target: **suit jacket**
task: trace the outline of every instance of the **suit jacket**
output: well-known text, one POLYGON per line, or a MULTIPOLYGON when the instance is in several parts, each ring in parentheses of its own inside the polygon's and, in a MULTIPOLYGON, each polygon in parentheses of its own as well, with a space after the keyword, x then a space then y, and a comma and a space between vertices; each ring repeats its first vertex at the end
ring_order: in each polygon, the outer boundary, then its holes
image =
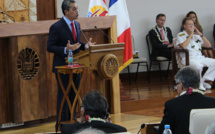
POLYGON ((107 123, 100 121, 92 121, 89 123, 90 122, 80 123, 66 124, 62 124, 61 127, 61 133, 64 134, 71 134, 77 132, 78 130, 91 127, 91 128, 95 128, 103 131, 106 133, 112 133, 127 132, 126 128, 123 127, 112 123, 107 123))
POLYGON ((215 42, 215 25, 214 23, 213 34, 214 40, 215 42))
POLYGON ((190 95, 183 95, 179 97, 169 100, 165 103, 164 115, 159 128, 159 134, 162 134, 164 127, 165 124, 169 124, 170 126, 171 131, 172 129, 173 134, 189 134, 189 124, 190 112, 192 109, 211 108, 215 108, 215 98, 206 96, 199 93, 193 93, 190 95))
MULTIPOLYGON (((166 45, 164 45, 163 42, 160 41, 159 38, 161 39, 161 35, 157 27, 156 25, 156 27, 149 31, 149 34, 150 40, 152 44, 152 52, 150 56, 150 59, 154 59, 153 60, 157 58, 158 55, 159 57, 159 51, 161 51, 165 49, 170 49, 166 47, 168 46, 166 45), (158 33, 158 35, 156 34, 158 33), (156 32, 157 30, 157 33, 156 32)), ((169 27, 166 27, 166 31, 164 27, 164 30, 165 34, 167 31, 167 37, 169 41, 170 45, 172 43, 172 39, 173 39, 172 33, 169 27)))
MULTIPOLYGON (((68 42, 69 39, 71 44, 75 44, 76 43, 74 40, 72 33, 64 19, 61 19, 50 27, 49 34, 49 38, 47 44, 47 50, 50 52, 54 53, 53 64, 52 71, 56 73, 57 73, 57 69, 56 71, 55 67, 56 66, 66 65, 65 58, 67 56, 64 52, 64 48, 65 48, 68 42)), ((80 49, 83 50, 85 50, 85 44, 80 41, 80 24, 76 21, 74 21, 75 27, 76 29, 77 43, 78 41, 81 45, 82 46, 78 49, 74 51, 73 50, 73 55, 77 53, 79 53, 80 49)))

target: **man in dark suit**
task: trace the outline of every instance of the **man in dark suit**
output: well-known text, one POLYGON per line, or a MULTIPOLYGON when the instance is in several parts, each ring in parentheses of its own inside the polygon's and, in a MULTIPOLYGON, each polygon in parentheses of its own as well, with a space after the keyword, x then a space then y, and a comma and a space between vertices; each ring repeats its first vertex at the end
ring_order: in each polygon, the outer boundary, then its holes
MULTIPOLYGON (((73 53, 73 55, 79 53, 80 50, 84 50, 88 49, 89 45, 93 45, 96 44, 91 42, 91 38, 87 44, 82 43, 80 40, 80 35, 81 37, 80 30, 80 24, 76 21, 74 20, 78 19, 79 14, 78 11, 78 7, 75 1, 76 0, 64 0, 62 3, 62 10, 64 15, 62 19, 57 22, 50 27, 49 36, 47 46, 47 50, 52 53, 54 53, 53 65, 52 70, 56 75, 57 82, 58 84, 57 105, 57 119, 58 119, 59 108, 63 97, 63 93, 61 88, 60 87, 59 81, 57 75, 57 71, 54 67, 59 66, 66 65, 65 58, 66 57, 69 50, 71 49, 73 53)), ((61 116, 61 121, 66 121, 70 119, 70 116, 68 106, 66 102, 65 101, 63 108, 61 116)), ((61 74, 61 78, 63 83, 64 88, 66 89, 69 79, 69 75, 67 74, 61 74)), ((77 89, 78 89, 80 82, 80 75, 73 75, 73 80, 77 89)), ((70 91, 68 95, 70 99, 70 100, 72 104, 75 97, 74 89, 70 89, 70 91)), ((56 127, 59 121, 57 120, 56 127)))
POLYGON ((164 114, 163 118, 159 127, 159 134, 163 134, 164 126, 165 124, 169 124, 173 134, 189 134, 189 126, 190 112, 192 109, 215 108, 215 98, 206 96, 202 91, 198 90, 199 85, 200 81, 200 75, 198 70, 188 66, 189 67, 185 67, 178 71, 178 72, 175 77, 175 80, 177 84, 177 91, 179 95, 175 98, 167 101, 165 104, 164 114))
POLYGON ((215 25, 214 23, 213 34, 214 40, 215 42, 215 25))
POLYGON ((167 58, 170 59, 171 59, 171 49, 173 46, 173 38, 172 33, 170 29, 170 28, 164 26, 166 19, 166 18, 165 14, 158 14, 156 17, 156 21, 157 25, 149 31, 149 34, 150 40, 152 44, 152 52, 150 56, 150 59, 155 60, 158 56, 162 56, 167 58))
POLYGON ((108 108, 108 104, 107 101, 103 95, 98 91, 92 91, 85 95, 82 102, 81 115, 81 123, 66 124, 62 124, 61 129, 61 133, 64 134, 71 134, 76 132, 80 130, 81 129, 89 128, 89 127, 98 129, 103 131, 106 133, 112 133, 127 132, 126 128, 123 127, 115 124, 111 123, 108 112, 107 113, 108 108))

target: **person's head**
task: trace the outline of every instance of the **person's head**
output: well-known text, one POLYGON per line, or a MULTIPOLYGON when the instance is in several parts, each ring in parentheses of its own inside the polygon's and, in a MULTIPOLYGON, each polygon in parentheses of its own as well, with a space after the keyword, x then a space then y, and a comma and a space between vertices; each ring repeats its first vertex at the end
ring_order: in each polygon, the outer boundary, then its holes
POLYGON ((213 119, 207 126, 205 133, 206 134, 215 134, 215 119, 213 119))
POLYGON ((195 24, 196 21, 197 19, 198 21, 196 13, 193 11, 191 11, 187 13, 186 17, 187 17, 191 18, 194 22, 195 24))
POLYGON ((166 19, 166 18, 165 14, 158 14, 156 17, 156 22, 158 27, 161 28, 164 26, 166 19))
POLYGON ((179 70, 175 76, 175 80, 177 84, 177 90, 179 94, 183 92, 183 91, 187 91, 189 88, 190 87, 196 89, 200 88, 199 87, 200 81, 200 75, 198 70, 191 67, 191 66, 187 66, 179 70))
POLYGON ((84 128, 86 129, 82 129, 75 133, 76 134, 106 134, 102 131, 94 128, 84 128))
POLYGON ((89 115, 90 117, 94 117, 103 118, 103 119, 107 116, 108 104, 106 99, 99 91, 95 90, 94 91, 90 91, 89 93, 84 96, 82 103, 82 107, 84 108, 83 113, 84 111, 84 115, 89 115))
POLYGON ((62 11, 65 17, 69 19, 71 21, 76 20, 74 19, 78 19, 79 14, 78 9, 78 7, 75 0, 64 0, 62 3, 62 7, 61 5, 62 11))
POLYGON ((182 24, 186 32, 187 30, 187 32, 190 31, 191 28, 195 29, 194 28, 194 23, 192 19, 187 17, 183 19, 182 24))

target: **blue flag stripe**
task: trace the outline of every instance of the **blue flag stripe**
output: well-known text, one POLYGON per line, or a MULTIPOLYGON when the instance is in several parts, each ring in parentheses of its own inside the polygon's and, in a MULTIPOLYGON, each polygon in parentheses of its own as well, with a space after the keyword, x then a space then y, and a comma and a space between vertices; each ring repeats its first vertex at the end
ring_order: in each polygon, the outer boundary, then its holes
POLYGON ((109 8, 118 1, 119 0, 110 0, 109 7, 109 8))

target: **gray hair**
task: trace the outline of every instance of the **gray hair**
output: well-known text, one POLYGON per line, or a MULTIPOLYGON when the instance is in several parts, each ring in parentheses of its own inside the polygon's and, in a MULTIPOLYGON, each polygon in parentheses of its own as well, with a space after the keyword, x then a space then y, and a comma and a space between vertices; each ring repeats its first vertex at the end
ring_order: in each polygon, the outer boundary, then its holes
POLYGON ((82 130, 80 130, 76 133, 74 134, 106 134, 102 131, 94 128, 89 127, 91 128, 80 129, 82 130))
POLYGON ((213 119, 208 125, 206 129, 205 134, 215 134, 215 119, 213 119))
POLYGON ((74 0, 64 0, 62 3, 61 7, 62 9, 63 14, 65 15, 64 10, 68 10, 69 12, 70 4, 71 3, 76 3, 76 1, 74 0))
POLYGON ((183 85, 185 89, 188 89, 190 87, 195 88, 199 88, 200 80, 200 75, 198 70, 191 67, 191 66, 187 66, 179 70, 175 76, 175 79, 176 83, 181 82, 182 82, 183 85))

